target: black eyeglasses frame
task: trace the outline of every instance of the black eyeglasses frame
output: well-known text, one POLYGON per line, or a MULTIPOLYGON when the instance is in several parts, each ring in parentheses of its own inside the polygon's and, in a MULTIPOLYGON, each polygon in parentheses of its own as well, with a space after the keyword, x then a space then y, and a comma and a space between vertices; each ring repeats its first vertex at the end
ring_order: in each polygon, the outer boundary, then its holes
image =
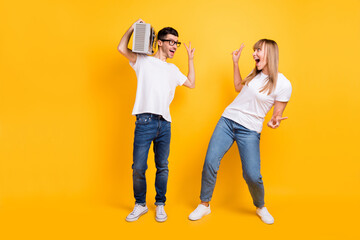
POLYGON ((176 43, 177 47, 179 47, 181 46, 181 42, 177 42, 173 40, 165 39, 159 39, 159 40, 164 42, 167 41, 168 41, 170 46, 174 46, 176 43))

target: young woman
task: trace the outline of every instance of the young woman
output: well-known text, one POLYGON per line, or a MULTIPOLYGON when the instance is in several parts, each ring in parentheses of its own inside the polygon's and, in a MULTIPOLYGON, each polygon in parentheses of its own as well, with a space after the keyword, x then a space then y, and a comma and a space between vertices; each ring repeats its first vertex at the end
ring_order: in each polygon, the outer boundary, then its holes
POLYGON ((202 173, 201 195, 200 196, 201 202, 198 206, 189 216, 189 220, 198 220, 211 212, 209 203, 212 197, 220 162, 224 155, 232 145, 235 140, 239 150, 242 163, 243 175, 251 194, 254 204, 257 208, 256 212, 260 217, 262 221, 268 224, 272 224, 274 220, 264 205, 264 190, 262 178, 260 171, 260 156, 259 147, 260 135, 265 116, 274 105, 273 116, 266 126, 276 129, 286 117, 282 117, 283 112, 290 98, 292 90, 290 82, 286 79, 284 75, 278 72, 278 64, 279 60, 278 47, 275 41, 266 39, 262 39, 255 43, 253 57, 255 61, 255 67, 251 73, 244 79, 241 78, 238 62, 244 45, 242 44, 240 48, 232 53, 234 72, 234 84, 236 92, 240 92, 234 101, 226 108, 215 129, 209 144, 202 173))

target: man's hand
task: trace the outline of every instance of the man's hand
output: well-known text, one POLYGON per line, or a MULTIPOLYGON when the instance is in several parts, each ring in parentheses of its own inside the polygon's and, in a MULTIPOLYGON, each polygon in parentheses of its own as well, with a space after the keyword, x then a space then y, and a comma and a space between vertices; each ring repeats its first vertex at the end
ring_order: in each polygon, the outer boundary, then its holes
POLYGON ((137 23, 145 23, 142 19, 138 19, 131 27, 133 30, 135 25, 137 23))
POLYGON ((128 48, 128 44, 131 36, 134 30, 134 27, 136 23, 143 23, 145 22, 141 19, 138 19, 135 23, 130 26, 130 27, 122 37, 118 46, 118 51, 123 55, 134 65, 137 59, 137 54, 132 52, 132 50, 128 48))
POLYGON ((185 48, 186 48, 189 60, 193 60, 194 56, 194 54, 195 48, 191 49, 191 42, 189 42, 189 47, 184 43, 185 48))
POLYGON ((191 42, 189 42, 189 46, 187 46, 184 42, 185 47, 187 51, 188 57, 188 72, 187 79, 183 85, 189 88, 194 88, 195 86, 195 76, 194 63, 193 58, 194 60, 194 54, 195 48, 192 49, 191 46, 191 42))

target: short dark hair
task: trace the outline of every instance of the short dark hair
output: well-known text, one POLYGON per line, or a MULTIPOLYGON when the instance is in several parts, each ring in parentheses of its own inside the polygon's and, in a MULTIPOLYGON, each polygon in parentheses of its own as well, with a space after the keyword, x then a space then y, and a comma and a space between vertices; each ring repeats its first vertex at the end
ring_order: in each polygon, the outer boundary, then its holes
POLYGON ((166 27, 162 29, 158 32, 157 39, 159 40, 164 39, 164 37, 168 34, 174 35, 174 36, 178 37, 179 35, 178 33, 174 28, 170 27, 166 27))

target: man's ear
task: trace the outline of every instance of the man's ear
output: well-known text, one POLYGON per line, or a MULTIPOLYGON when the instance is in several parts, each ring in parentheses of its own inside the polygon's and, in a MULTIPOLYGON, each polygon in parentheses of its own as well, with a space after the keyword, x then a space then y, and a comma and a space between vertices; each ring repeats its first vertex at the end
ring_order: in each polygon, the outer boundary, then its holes
POLYGON ((163 42, 160 40, 157 41, 159 47, 162 46, 163 42))

